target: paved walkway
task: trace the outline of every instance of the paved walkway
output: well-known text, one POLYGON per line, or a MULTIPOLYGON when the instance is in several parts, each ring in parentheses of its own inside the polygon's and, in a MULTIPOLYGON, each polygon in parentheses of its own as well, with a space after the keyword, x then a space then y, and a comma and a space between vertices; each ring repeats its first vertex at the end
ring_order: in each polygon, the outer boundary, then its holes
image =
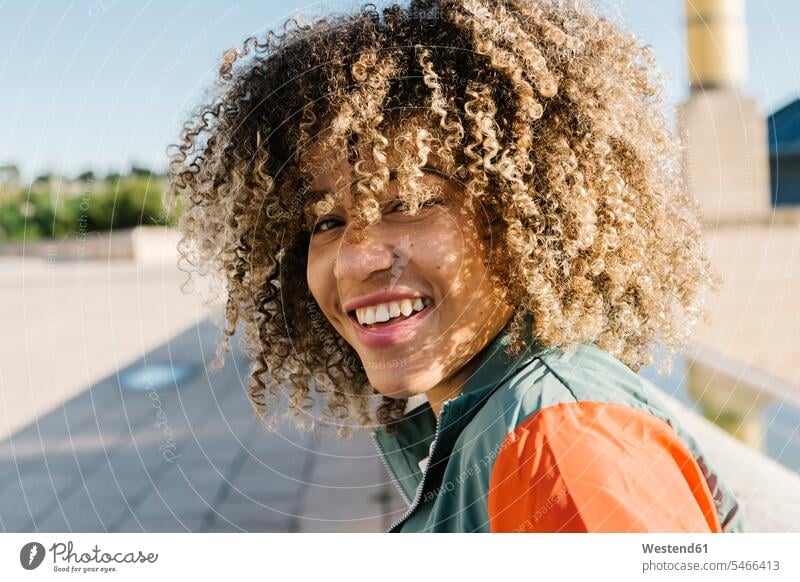
POLYGON ((258 423, 246 395, 248 362, 235 346, 222 370, 208 373, 202 363, 212 361, 217 338, 216 326, 204 320, 148 353, 145 358, 100 381, 0 444, 0 530, 8 532, 101 531, 124 532, 186 531, 381 532, 400 516, 406 507, 394 489, 368 435, 362 433, 350 441, 315 438, 288 426, 278 433, 270 433, 258 423), (120 390, 120 382, 146 363, 149 367, 161 363, 194 367, 194 375, 178 387, 157 392, 120 390))
MULTIPOLYGON (((40 258, 20 257, 0 257, 0 320, 4 328, 0 336, 0 442, 97 382, 129 364, 208 316, 208 310, 201 302, 201 294, 183 294, 180 288, 186 277, 171 262, 160 265, 140 265, 123 261, 49 261, 40 258)), ((208 284, 200 279, 195 286, 205 292, 208 284)))

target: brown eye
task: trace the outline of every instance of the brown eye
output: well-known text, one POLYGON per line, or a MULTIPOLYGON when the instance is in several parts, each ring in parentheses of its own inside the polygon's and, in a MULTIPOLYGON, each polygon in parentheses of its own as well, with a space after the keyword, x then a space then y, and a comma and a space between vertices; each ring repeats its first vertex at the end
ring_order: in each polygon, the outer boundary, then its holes
POLYGON ((312 231, 312 235, 318 233, 327 231, 337 227, 343 224, 341 220, 332 217, 328 217, 317 222, 312 231))
MULTIPOLYGON (((409 210, 408 206, 404 202, 397 200, 391 208, 392 211, 397 211, 405 213, 409 210)), ((421 206, 421 208, 425 208, 440 204, 443 202, 438 198, 434 198, 424 202, 421 206)))
POLYGON ((397 201, 392 207, 392 211, 406 212, 409 210, 407 205, 401 201, 397 201))

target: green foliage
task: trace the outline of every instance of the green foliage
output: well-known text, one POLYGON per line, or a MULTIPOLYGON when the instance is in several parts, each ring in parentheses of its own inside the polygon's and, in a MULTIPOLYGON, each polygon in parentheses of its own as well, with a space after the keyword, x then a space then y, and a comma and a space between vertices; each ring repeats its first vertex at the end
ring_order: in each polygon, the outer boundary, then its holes
POLYGON ((41 187, 46 184, 44 179, 38 180, 35 188, 21 188, 9 193, 8 188, 0 192, 0 242, 36 238, 60 238, 87 232, 130 228, 140 225, 174 225, 182 208, 176 207, 172 213, 167 214, 160 203, 165 185, 163 178, 137 167, 137 172, 124 176, 114 175, 100 181, 94 181, 91 172, 82 173, 79 181, 74 182, 57 194, 41 187))
POLYGON ((19 180, 20 174, 18 167, 14 164, 0 164, 0 182, 5 183, 15 183, 19 180))

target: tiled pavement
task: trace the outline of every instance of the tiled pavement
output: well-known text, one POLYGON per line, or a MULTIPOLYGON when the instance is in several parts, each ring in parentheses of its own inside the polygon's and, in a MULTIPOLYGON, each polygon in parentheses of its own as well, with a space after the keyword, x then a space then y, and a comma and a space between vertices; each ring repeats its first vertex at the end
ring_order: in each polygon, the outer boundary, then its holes
POLYGON ((203 363, 212 361, 218 333, 214 325, 205 320, 151 352, 142 360, 98 383, 0 444, 0 530, 8 532, 100 531, 121 532, 190 531, 383 532, 406 508, 387 475, 368 434, 358 433, 349 441, 337 441, 334 436, 319 438, 288 426, 273 434, 258 424, 246 394, 248 364, 234 340, 223 370, 207 371, 203 363), (119 385, 127 373, 146 364, 194 364, 196 373, 186 381, 163 391, 125 391, 119 385), (166 460, 161 451, 173 452, 173 463, 166 460))

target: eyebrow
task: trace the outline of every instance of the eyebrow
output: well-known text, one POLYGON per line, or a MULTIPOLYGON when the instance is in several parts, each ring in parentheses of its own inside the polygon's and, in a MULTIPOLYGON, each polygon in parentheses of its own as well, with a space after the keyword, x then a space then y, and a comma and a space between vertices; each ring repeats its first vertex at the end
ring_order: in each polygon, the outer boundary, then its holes
MULTIPOLYGON (((451 176, 447 173, 429 164, 425 164, 419 168, 424 171, 426 170, 434 173, 444 178, 450 178, 451 176)), ((311 196, 323 196, 332 193, 328 190, 307 190, 306 193, 311 196)), ((389 171, 389 182, 396 180, 398 172, 396 168, 391 168, 389 171)))

